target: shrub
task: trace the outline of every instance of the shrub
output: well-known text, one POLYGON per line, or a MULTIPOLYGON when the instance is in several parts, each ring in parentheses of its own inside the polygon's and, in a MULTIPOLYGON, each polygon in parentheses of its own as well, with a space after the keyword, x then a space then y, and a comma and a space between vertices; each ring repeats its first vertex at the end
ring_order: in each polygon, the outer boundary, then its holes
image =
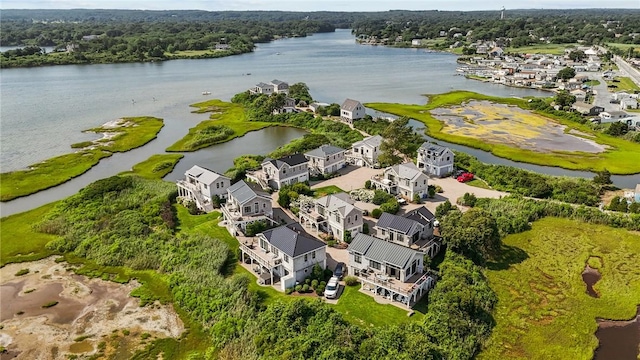
POLYGON ((346 276, 344 279, 345 284, 348 286, 354 286, 358 284, 358 278, 354 276, 346 276))
POLYGON ((42 308, 49 308, 54 306, 58 304, 60 302, 56 301, 51 301, 47 303, 43 305, 42 304, 42 308))
POLYGON ((247 237, 248 236, 251 237, 268 229, 270 227, 269 226, 266 221, 254 221, 254 222, 247 224, 245 233, 247 237))
POLYGON ((311 279, 308 277, 306 278, 305 279, 305 285, 309 285, 311 283, 311 279))
POLYGON ((329 269, 324 269, 323 280, 327 280, 331 278, 333 275, 333 271, 329 269))
POLYGON ((146 333, 142 333, 141 335, 141 339, 144 340, 152 336, 150 334, 145 332, 146 333))
POLYGON ((292 292, 293 294, 294 288, 289 287, 291 288, 286 288, 285 290, 285 294, 288 295, 290 295, 292 292))
POLYGON ((295 287, 295 291, 297 292, 301 292, 301 291, 303 287, 302 285, 296 285, 295 287))
POLYGON ((391 198, 390 200, 384 203, 379 207, 382 212, 386 212, 391 214, 395 214, 399 211, 400 207, 399 203, 398 202, 395 198, 391 198))
POLYGON ((372 217, 375 217, 373 218, 378 219, 381 215, 383 211, 379 208, 375 208, 371 213, 372 217))
POLYGON ((315 291, 318 296, 322 296, 324 292, 325 288, 324 286, 319 286, 315 291))
MULTIPOLYGON (((420 204, 421 203, 421 199, 419 194, 414 194, 413 198, 413 202, 417 204, 420 204)), ((431 189, 429 190, 430 192, 431 194, 431 189)))
POLYGON ((321 281, 319 285, 319 286, 326 287, 326 281, 321 281))
POLYGON ((465 206, 474 207, 477 201, 477 197, 474 194, 470 193, 465 193, 462 197, 457 200, 457 203, 461 205, 465 206))
POLYGON ((368 223, 363 223, 363 228, 362 232, 365 234, 369 234, 369 228, 368 223))
POLYGON ((302 286, 302 292, 305 293, 309 292, 309 288, 310 288, 308 284, 306 284, 302 286))
POLYGON ((337 241, 333 240, 328 240, 327 243, 328 246, 331 247, 335 247, 335 246, 337 243, 337 241))
POLYGON ((366 180, 365 185, 365 189, 371 189, 371 180, 366 180))
POLYGON ((319 284, 319 281, 317 279, 313 279, 315 280, 312 280, 311 285, 312 288, 317 289, 319 284))
POLYGON ((393 198, 393 196, 381 190, 375 190, 374 196, 372 200, 372 202, 376 205, 380 205, 388 201, 393 198))
POLYGON ((15 276, 20 276, 28 274, 31 271, 27 268, 23 269, 22 269, 15 273, 15 276))
POLYGON ((318 281, 322 280, 324 274, 324 270, 317 262, 312 269, 311 278, 313 280, 318 280, 318 281))
POLYGON ((443 193, 443 189, 440 185, 436 185, 435 187, 436 193, 443 193))

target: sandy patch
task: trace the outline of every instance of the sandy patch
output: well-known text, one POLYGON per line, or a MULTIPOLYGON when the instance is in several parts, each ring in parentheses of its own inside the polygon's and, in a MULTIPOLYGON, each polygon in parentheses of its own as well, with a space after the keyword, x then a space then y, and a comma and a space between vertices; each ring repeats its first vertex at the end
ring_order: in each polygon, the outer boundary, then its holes
POLYGON ((67 263, 57 263, 51 257, 40 261, 8 265, 0 270, 1 321, 0 344, 19 359, 47 359, 66 358, 70 354, 93 354, 98 352, 98 344, 104 342, 105 352, 115 352, 118 343, 126 343, 130 355, 144 343, 156 338, 179 337, 184 330, 184 325, 171 305, 155 304, 140 308, 139 301, 128 294, 140 284, 133 282, 124 285, 74 274, 67 263), (29 273, 21 276, 14 275, 21 269, 29 269, 29 273), (42 306, 57 300, 57 305, 47 308, 42 306), (141 333, 151 334, 147 340, 142 340, 141 333))
POLYGON ((519 107, 485 101, 471 101, 460 106, 441 108, 430 111, 435 118, 444 122, 443 132, 456 135, 479 139, 490 143, 503 144, 523 149, 545 152, 561 151, 598 153, 606 150, 606 146, 597 143, 586 134, 572 131, 565 133, 566 127, 547 118, 519 108, 519 107))

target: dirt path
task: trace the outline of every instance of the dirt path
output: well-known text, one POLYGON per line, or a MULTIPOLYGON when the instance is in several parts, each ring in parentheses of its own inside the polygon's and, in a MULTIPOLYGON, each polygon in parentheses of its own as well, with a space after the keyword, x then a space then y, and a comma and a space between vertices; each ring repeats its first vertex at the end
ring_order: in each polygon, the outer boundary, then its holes
POLYGON ((179 337, 184 330, 184 325, 171 305, 155 304, 140 308, 138 299, 128 294, 140 284, 134 282, 122 284, 75 275, 67 263, 57 263, 52 257, 38 261, 8 265, 0 270, 0 322, 0 346, 4 346, 7 351, 1 358, 34 359, 52 359, 65 358, 73 354, 95 354, 100 351, 123 358, 129 358, 135 350, 157 338, 179 337), (27 274, 20 276, 15 275, 22 269, 30 269, 27 274), (50 307, 44 306, 54 302, 58 303, 50 307))

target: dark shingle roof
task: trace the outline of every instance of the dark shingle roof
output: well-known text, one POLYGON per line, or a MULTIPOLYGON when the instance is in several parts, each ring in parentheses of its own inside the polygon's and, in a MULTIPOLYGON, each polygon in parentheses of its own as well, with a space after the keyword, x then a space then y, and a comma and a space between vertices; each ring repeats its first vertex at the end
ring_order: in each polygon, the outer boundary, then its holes
POLYGON ((346 99, 340 108, 349 111, 353 111, 358 105, 362 105, 358 101, 351 99, 346 99))
POLYGON ((326 244, 308 235, 298 223, 293 223, 264 231, 262 234, 269 242, 281 251, 290 256, 295 257, 321 248, 326 246, 326 244))
POLYGON ((381 263, 385 263, 399 267, 403 269, 407 267, 415 256, 417 254, 421 254, 421 253, 403 246, 388 242, 359 232, 348 247, 348 251, 361 254, 368 259, 376 261, 381 263))
POLYGON ((399 216, 384 212, 380 217, 376 225, 376 226, 380 228, 391 229, 403 234, 413 235, 419 229, 420 223, 412 219, 407 218, 399 216))
POLYGON ((425 150, 426 151, 430 151, 435 154, 439 156, 443 154, 449 148, 442 146, 429 142, 424 142, 421 146, 420 148, 425 150))
POLYGON ((290 166, 294 166, 309 162, 308 159, 302 154, 294 154, 290 155, 276 159, 268 159, 270 158, 265 159, 263 163, 268 162, 272 163, 279 170, 285 163, 290 166))
POLYGON ((344 149, 331 145, 324 144, 317 148, 306 153, 304 154, 306 155, 316 157, 324 157, 335 154, 340 152, 345 151, 344 149))
POLYGON ((426 225, 435 219, 435 215, 425 207, 423 206, 406 213, 403 217, 414 220, 422 224, 422 225, 426 225))

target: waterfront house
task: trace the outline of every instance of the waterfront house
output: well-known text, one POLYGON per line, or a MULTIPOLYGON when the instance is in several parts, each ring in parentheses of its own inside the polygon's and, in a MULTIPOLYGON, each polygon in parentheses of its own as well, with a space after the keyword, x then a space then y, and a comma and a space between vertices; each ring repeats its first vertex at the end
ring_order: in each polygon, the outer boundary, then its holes
POLYGON ((348 273, 358 277, 362 284, 362 290, 369 290, 373 295, 382 296, 390 300, 399 302, 410 308, 435 285, 435 278, 424 268, 423 261, 424 253, 361 233, 356 236, 348 247, 349 256, 348 273))
POLYGON ((441 246, 439 240, 434 237, 433 233, 436 222, 435 217, 426 207, 422 206, 409 212, 402 216, 385 213, 382 214, 375 225, 376 235, 378 238, 420 251, 428 255, 432 258, 439 252, 441 246))
POLYGON ((286 96, 284 103, 284 104, 281 108, 275 109, 273 110, 273 114, 277 114, 290 113, 296 112, 296 106, 295 99, 287 97, 286 96))
POLYGON ((315 113, 317 113, 320 107, 324 107, 325 108, 331 105, 327 103, 318 102, 314 102, 310 104, 309 105, 309 109, 313 111, 315 113))
POLYGON ((351 150, 345 153, 346 162, 359 166, 365 166, 373 168, 378 166, 378 157, 380 153, 380 146, 383 140, 383 138, 379 135, 375 135, 364 139, 353 144, 351 150))
POLYGON ((228 231, 234 236, 241 232, 245 232, 247 224, 258 221, 264 221, 268 223, 273 223, 272 216, 272 200, 270 194, 266 192, 257 184, 241 180, 227 188, 227 202, 221 207, 228 231))
POLYGON ((605 109, 602 107, 582 102, 577 102, 573 103, 571 107, 579 113, 586 116, 594 116, 600 114, 605 109))
POLYGON ((635 189, 634 198, 635 202, 636 202, 640 203, 640 184, 637 184, 636 188, 635 189))
POLYGON ((429 142, 424 142, 417 151, 417 167, 427 174, 431 176, 443 177, 452 173, 454 166, 454 153, 449 148, 429 142))
POLYGON ((326 144, 304 154, 304 156, 308 159, 309 165, 309 170, 311 174, 331 174, 336 172, 345 166, 345 151, 347 150, 331 145, 326 145, 326 144))
POLYGON ((299 214, 301 224, 312 231, 319 232, 323 232, 332 235, 336 240, 341 241, 344 239, 346 233, 350 233, 352 237, 363 230, 363 211, 355 206, 355 202, 351 199, 349 195, 343 192, 325 196, 315 200, 312 206, 301 208, 299 214))
POLYGON ((289 84, 286 82, 275 79, 270 82, 274 89, 274 93, 282 93, 286 95, 290 94, 289 93, 289 84))
POLYGON ((303 154, 295 154, 276 159, 265 159, 261 165, 263 170, 248 175, 248 178, 257 180, 263 187, 268 186, 274 189, 279 189, 284 185, 288 185, 300 182, 304 182, 309 180, 308 160, 303 154))
POLYGON ((274 93, 274 87, 272 84, 268 84, 261 82, 260 82, 250 89, 251 94, 261 94, 270 95, 274 93))
POLYGON ((281 291, 293 287, 298 283, 302 283, 311 273, 314 266, 318 264, 322 269, 326 269, 326 244, 305 233, 300 224, 294 223, 270 229, 258 234, 257 239, 248 239, 240 246, 241 254, 241 261, 245 263, 249 262, 252 266, 253 270, 259 274, 259 278, 262 283, 274 284, 279 280, 281 291))
POLYGON ((231 180, 227 177, 205 168, 195 165, 185 172, 185 180, 177 180, 178 196, 182 198, 194 201, 198 208, 203 211, 208 212, 213 211, 213 206, 212 199, 216 196, 221 199, 227 199, 227 189, 230 185, 231 180))
POLYGON ((609 123, 621 121, 621 120, 626 118, 629 117, 629 114, 623 111, 604 111, 599 114, 600 119, 600 123, 609 123))
POLYGON ((342 105, 340 111, 341 120, 346 122, 352 124, 354 120, 360 119, 365 116, 365 109, 363 105, 358 101, 350 99, 346 99, 342 105))
POLYGON ((383 175, 376 175, 372 177, 371 182, 372 187, 376 189, 383 190, 392 195, 399 195, 412 200, 415 194, 422 198, 427 196, 428 182, 428 177, 412 162, 392 166, 385 169, 383 175))

